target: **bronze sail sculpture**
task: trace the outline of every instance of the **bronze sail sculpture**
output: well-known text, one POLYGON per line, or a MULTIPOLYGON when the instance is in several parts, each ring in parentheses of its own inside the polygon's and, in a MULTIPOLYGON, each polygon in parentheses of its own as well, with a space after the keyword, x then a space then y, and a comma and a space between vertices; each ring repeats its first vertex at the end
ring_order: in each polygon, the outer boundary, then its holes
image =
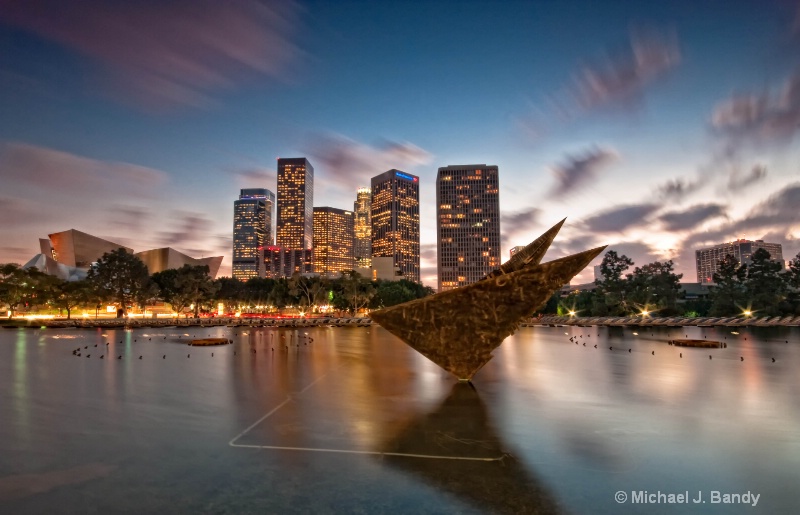
POLYGON ((492 278, 519 270, 527 264, 539 264, 548 250, 566 219, 564 218, 536 239, 514 255, 498 269, 487 275, 486 278, 492 278))
POLYGON ((464 382, 471 380, 475 373, 491 359, 491 352, 518 328, 519 324, 550 298, 553 293, 567 283, 604 250, 605 246, 586 251, 542 264, 539 262, 561 226, 563 220, 526 248, 529 252, 521 259, 506 262, 499 273, 492 273, 485 279, 469 285, 370 313, 372 319, 432 361, 464 382))

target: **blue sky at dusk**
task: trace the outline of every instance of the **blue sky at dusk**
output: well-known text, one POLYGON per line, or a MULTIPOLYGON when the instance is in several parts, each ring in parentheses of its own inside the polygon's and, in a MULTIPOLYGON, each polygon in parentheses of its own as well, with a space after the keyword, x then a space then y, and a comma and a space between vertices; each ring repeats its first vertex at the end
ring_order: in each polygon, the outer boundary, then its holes
MULTIPOLYGON (((225 255, 221 274, 229 276, 233 204, 241 187, 275 187, 276 157, 308 156, 316 170, 314 205, 352 209, 356 188, 392 167, 420 175, 423 283, 435 285, 435 175, 439 166, 472 163, 496 164, 500 168, 503 255, 568 215, 551 258, 605 243, 642 265, 657 259, 674 259, 685 281, 695 281, 693 249, 741 237, 783 242, 785 260, 800 252, 800 4, 788 1, 626 2, 279 2, 191 0, 126 2, 116 1, 0 0, 0 262, 25 262, 38 252, 38 238, 72 227, 141 250, 168 245, 195 256, 225 255)), ((576 282, 592 280, 586 271, 576 282)))

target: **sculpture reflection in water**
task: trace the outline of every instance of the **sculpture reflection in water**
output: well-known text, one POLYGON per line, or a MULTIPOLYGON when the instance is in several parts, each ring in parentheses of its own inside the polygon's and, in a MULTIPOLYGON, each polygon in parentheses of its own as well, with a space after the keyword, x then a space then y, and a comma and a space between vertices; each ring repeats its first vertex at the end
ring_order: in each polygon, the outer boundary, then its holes
POLYGON ((484 279, 475 283, 370 313, 372 319, 429 359, 462 381, 469 381, 492 357, 492 351, 500 345, 506 337, 514 333, 524 319, 528 318, 559 289, 566 284, 604 250, 603 246, 542 264, 541 260, 564 222, 562 220, 484 279))
POLYGON ((449 395, 436 410, 414 420, 386 443, 381 450, 383 463, 419 477, 426 484, 453 494, 484 512, 499 513, 558 513, 562 511, 552 494, 528 472, 524 465, 506 452, 494 429, 485 406, 478 393, 469 383, 455 383, 449 395))

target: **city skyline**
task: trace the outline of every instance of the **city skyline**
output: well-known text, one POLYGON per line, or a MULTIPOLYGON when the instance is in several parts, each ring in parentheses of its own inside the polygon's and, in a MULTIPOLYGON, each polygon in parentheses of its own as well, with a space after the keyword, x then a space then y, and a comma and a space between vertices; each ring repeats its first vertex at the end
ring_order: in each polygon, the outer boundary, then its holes
MULTIPOLYGON (((444 3, 390 7, 368 3, 287 2, 264 9, 258 2, 204 3, 202 10, 182 1, 141 6, 89 1, 55 18, 55 1, 10 4, 0 15, 0 28, 9 49, 0 58, 0 221, 0 262, 26 262, 36 252, 38 234, 72 227, 135 248, 172 247, 193 256, 225 255, 220 275, 231 275, 231 200, 241 188, 275 188, 277 157, 304 155, 317 167, 314 204, 348 209, 356 189, 384 170, 399 169, 420 177, 421 280, 430 286, 436 283, 435 170, 454 163, 491 162, 501 167, 502 261, 513 246, 523 245, 563 216, 569 217, 548 259, 599 243, 633 258, 637 265, 673 258, 685 281, 695 278, 695 249, 741 238, 782 243, 785 260, 800 252, 798 149, 800 16, 796 2, 672 2, 668 5, 621 1, 610 5, 587 2, 444 3), (406 39, 409 26, 419 27, 415 41, 406 39), (355 19, 364 30, 344 31, 355 19)), ((591 282, 591 272, 583 272, 575 282, 591 282)))

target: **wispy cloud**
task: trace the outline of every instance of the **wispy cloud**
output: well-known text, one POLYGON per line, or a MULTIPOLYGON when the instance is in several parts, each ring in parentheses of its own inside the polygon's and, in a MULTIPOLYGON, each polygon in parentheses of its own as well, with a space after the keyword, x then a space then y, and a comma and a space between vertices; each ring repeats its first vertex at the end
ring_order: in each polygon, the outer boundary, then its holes
POLYGON ((102 193, 106 196, 125 195, 133 193, 149 196, 155 187, 166 180, 166 174, 157 170, 128 163, 101 161, 47 148, 20 143, 6 143, 0 151, 0 173, 6 182, 12 182, 50 191, 56 189, 62 192, 84 192, 88 190, 102 193))
POLYGON ((599 232, 620 232, 633 227, 643 225, 647 223, 647 217, 662 207, 657 204, 646 203, 648 204, 627 205, 611 208, 598 214, 592 216, 585 220, 585 224, 590 231, 599 232))
POLYGON ((663 200, 681 201, 699 184, 696 182, 691 182, 683 178, 678 178, 674 179, 671 179, 657 187, 657 195, 663 200))
POLYGON ((670 231, 681 231, 693 229, 706 220, 724 216, 726 211, 724 206, 717 204, 705 204, 693 206, 683 211, 671 211, 660 216, 659 219, 664 224, 666 229, 670 231))
POLYGON ((718 134, 735 142, 744 141, 756 143, 787 142, 791 141, 800 129, 800 74, 795 74, 787 79, 777 94, 766 91, 759 93, 736 95, 719 103, 714 109, 711 120, 712 127, 718 134))
POLYGON ((737 192, 762 180, 767 176, 767 171, 766 167, 760 165, 755 165, 747 174, 742 175, 735 170, 729 177, 727 186, 730 191, 737 192))
POLYGON ((501 228, 503 233, 507 235, 512 235, 524 231, 528 231, 533 227, 537 227, 542 210, 536 207, 510 213, 501 213, 501 228))
POLYGON ((263 167, 253 167, 249 168, 236 170, 232 172, 236 177, 243 188, 266 188, 272 190, 276 189, 277 179, 277 170, 263 167))
POLYGON ((572 92, 579 106, 587 110, 621 102, 627 103, 637 99, 648 85, 679 64, 682 59, 675 31, 665 31, 640 28, 632 31, 629 47, 621 51, 607 51, 603 58, 585 63, 576 75, 572 92))
POLYGON ((337 134, 327 134, 313 137, 306 145, 306 151, 315 167, 320 170, 315 179, 319 179, 339 188, 354 191, 357 187, 366 185, 371 177, 392 168, 406 170, 431 163, 432 155, 423 149, 409 142, 383 141, 376 145, 368 145, 337 134))
POLYGON ((127 99, 133 99, 148 107, 181 105, 197 107, 212 105, 214 94, 237 86, 250 75, 260 75, 283 80, 303 53, 293 41, 301 12, 297 4, 291 0, 279 1, 231 0, 224 2, 213 0, 168 0, 153 2, 110 2, 102 0, 85 0, 66 4, 59 0, 26 0, 3 3, 0 20, 27 29, 99 62, 110 74, 113 84, 112 91, 125 91, 127 99))
POLYGON ((595 178, 598 171, 605 166, 619 158, 617 153, 612 149, 606 149, 598 147, 594 147, 580 154, 568 155, 562 163, 553 167, 553 173, 557 182, 550 195, 562 196, 576 191, 595 178))

